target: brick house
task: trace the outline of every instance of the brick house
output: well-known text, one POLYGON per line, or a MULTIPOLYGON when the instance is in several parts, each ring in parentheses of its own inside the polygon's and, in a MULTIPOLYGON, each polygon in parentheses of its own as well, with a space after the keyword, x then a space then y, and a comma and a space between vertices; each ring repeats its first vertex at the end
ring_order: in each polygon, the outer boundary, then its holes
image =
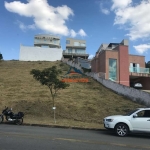
POLYGON ((150 70, 149 68, 145 68, 145 56, 143 56, 133 55, 129 54, 128 45, 128 40, 124 40, 120 43, 116 43, 102 44, 101 45, 96 53, 95 57, 91 60, 91 68, 92 72, 100 73, 99 74, 99 76, 103 78, 108 79, 123 85, 130 86, 132 82, 133 83, 141 83, 143 87, 143 89, 148 90, 150 90, 150 70))

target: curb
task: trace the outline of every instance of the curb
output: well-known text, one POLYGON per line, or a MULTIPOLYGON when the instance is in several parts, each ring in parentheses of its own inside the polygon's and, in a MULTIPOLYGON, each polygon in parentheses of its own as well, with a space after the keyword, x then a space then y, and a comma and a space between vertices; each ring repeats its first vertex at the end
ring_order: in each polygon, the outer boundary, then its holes
MULTIPOLYGON (((58 128, 71 129, 83 130, 87 130, 100 131, 106 131, 106 129, 103 129, 99 128, 101 129, 91 128, 86 128, 80 127, 70 126, 66 126, 54 125, 50 125, 36 124, 23 123, 22 126, 30 126, 41 127, 54 128, 58 128)), ((15 124, 4 122, 0 124, 14 125, 15 125, 15 124)))

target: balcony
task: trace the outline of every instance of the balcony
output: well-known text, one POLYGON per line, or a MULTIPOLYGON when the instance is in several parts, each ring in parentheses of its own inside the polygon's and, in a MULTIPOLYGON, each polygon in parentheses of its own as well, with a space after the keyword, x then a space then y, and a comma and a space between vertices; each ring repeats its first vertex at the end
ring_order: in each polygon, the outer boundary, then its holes
POLYGON ((76 57, 86 58, 87 59, 89 55, 90 54, 82 53, 68 53, 64 51, 63 50, 63 55, 66 59, 66 57, 70 58, 70 56, 73 57, 78 58, 76 57))
POLYGON ((130 75, 135 76, 143 76, 150 77, 150 69, 148 68, 134 67, 129 67, 129 69, 130 75))
POLYGON ((60 46, 60 42, 59 41, 55 41, 41 40, 34 40, 34 45, 49 45, 60 46))

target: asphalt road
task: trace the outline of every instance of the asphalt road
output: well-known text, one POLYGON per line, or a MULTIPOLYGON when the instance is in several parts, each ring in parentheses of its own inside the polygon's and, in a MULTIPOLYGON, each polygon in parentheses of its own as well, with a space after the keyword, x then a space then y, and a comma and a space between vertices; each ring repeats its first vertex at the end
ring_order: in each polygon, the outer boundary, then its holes
POLYGON ((150 135, 130 135, 127 137, 118 137, 114 134, 110 132, 106 131, 83 130, 72 129, 52 128, 42 127, 24 126, 10 125, 0 124, 0 150, 137 150, 141 150, 150 149, 150 135))

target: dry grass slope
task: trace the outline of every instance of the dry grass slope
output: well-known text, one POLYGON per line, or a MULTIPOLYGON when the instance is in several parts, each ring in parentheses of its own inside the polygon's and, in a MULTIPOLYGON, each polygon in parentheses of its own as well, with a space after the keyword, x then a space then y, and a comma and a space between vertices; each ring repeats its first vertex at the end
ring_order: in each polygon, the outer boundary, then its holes
MULTIPOLYGON (((48 88, 35 81, 30 73, 31 69, 43 69, 55 65, 63 70, 63 76, 68 70, 70 66, 63 64, 59 61, 55 62, 32 62, 10 61, 4 61, 0 63, 0 111, 6 106, 12 107, 15 112, 21 111, 25 112, 25 117, 24 121, 27 123, 53 124, 53 118, 52 103, 49 90, 48 88)), ((57 96, 55 101, 56 107, 56 117, 58 125, 77 126, 84 127, 90 127, 97 128, 102 127, 102 120, 104 116, 118 114, 123 114, 127 112, 132 109, 143 106, 133 102, 126 98, 117 94, 106 88, 97 82, 90 78, 90 83, 71 83, 67 89, 61 90, 57 96)))

